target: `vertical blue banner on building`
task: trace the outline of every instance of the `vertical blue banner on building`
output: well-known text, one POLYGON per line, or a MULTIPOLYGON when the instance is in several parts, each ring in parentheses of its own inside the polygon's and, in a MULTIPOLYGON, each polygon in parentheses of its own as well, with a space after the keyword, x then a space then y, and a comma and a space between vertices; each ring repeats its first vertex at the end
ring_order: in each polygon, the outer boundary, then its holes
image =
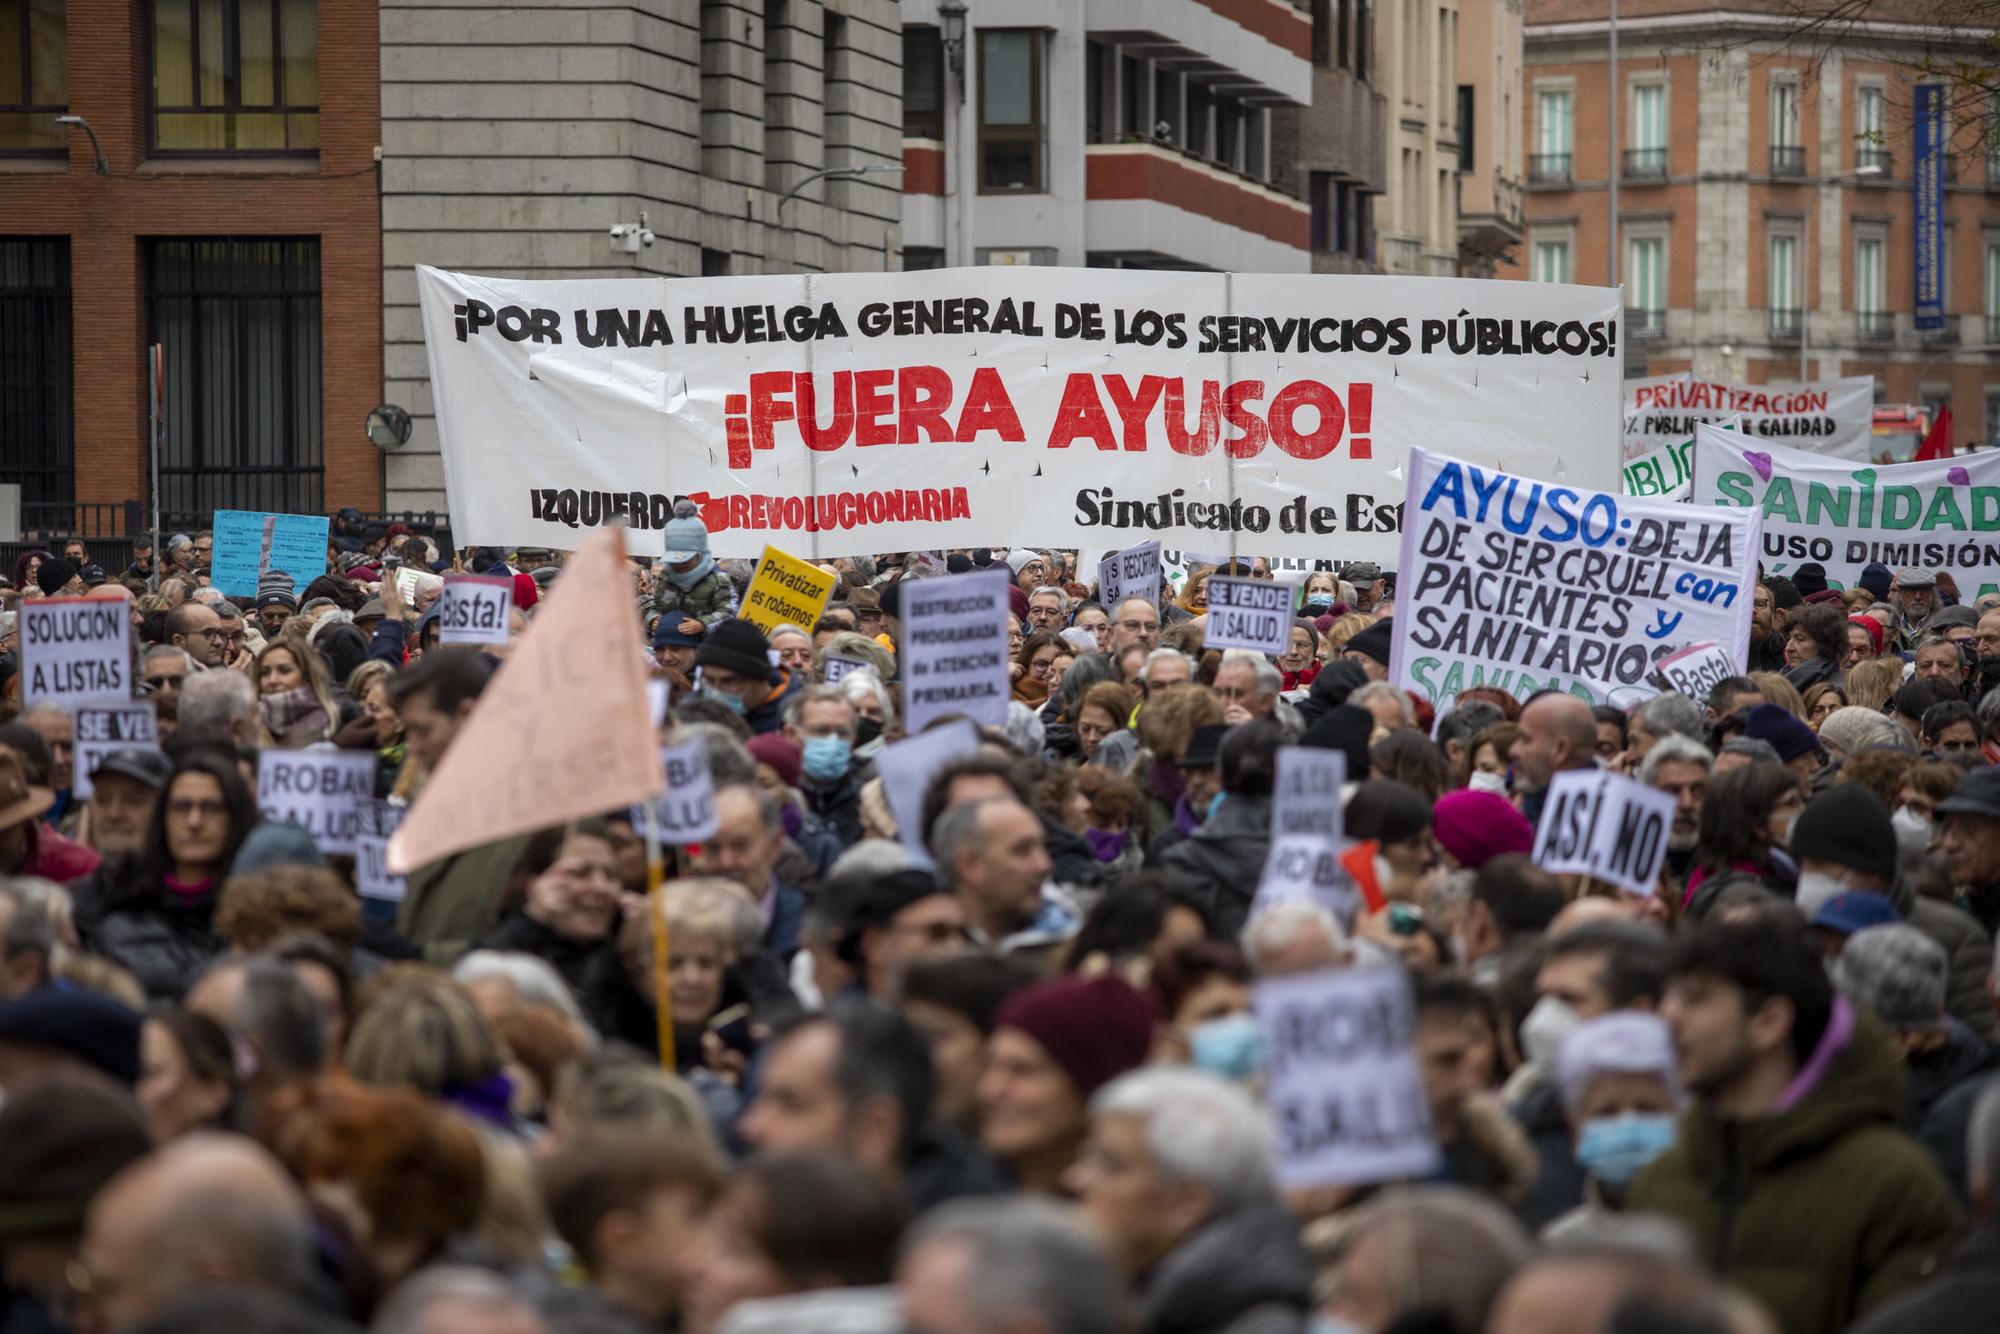
POLYGON ((1944 326, 1944 276, 1942 269, 1943 184, 1947 146, 1944 142, 1944 84, 1926 83, 1915 88, 1914 229, 1915 327, 1919 330, 1938 330, 1944 326))

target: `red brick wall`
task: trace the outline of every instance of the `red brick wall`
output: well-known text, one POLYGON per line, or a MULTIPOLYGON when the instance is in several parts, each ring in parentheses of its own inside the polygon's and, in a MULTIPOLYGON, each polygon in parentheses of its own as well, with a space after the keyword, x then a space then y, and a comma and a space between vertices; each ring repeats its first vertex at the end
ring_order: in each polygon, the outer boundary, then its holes
POLYGON ((1086 198, 1094 200, 1153 200, 1244 229, 1279 242, 1304 249, 1310 242, 1310 214, 1303 206, 1293 207, 1246 186, 1239 187, 1157 150, 1137 147, 1125 152, 1093 151, 1086 156, 1086 198))
POLYGON ((146 496, 146 393, 143 246, 145 238, 180 236, 317 236, 321 247, 325 505, 378 509, 381 501, 379 456, 362 431, 366 412, 378 402, 381 388, 380 234, 374 152, 380 137, 378 15, 376 0, 318 0, 321 151, 317 160, 259 159, 218 160, 146 159, 146 4, 116 0, 68 0, 69 108, 98 132, 111 174, 95 175, 87 136, 72 134, 68 164, 0 160, 0 232, 70 237, 73 309, 75 481, 78 501, 114 502, 146 496))

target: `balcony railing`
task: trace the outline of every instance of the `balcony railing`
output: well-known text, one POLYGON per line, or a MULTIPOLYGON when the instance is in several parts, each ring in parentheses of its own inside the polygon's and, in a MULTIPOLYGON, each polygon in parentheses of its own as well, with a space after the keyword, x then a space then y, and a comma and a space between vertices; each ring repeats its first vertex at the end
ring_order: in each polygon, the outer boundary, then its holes
POLYGON ((1885 183, 1893 177, 1894 154, 1888 149, 1872 147, 1860 147, 1856 153, 1856 170, 1861 181, 1875 183, 1885 183))
POLYGON ((1857 341, 1877 343, 1893 341, 1895 335, 1894 312, 1879 310, 1857 310, 1855 316, 1857 341))
POLYGON ((1530 185, 1568 185, 1572 178, 1572 155, 1568 153, 1532 154, 1528 160, 1528 179, 1530 185))
POLYGON ((1803 312, 1796 308, 1769 308, 1768 313, 1769 341, 1775 344, 1796 344, 1801 340, 1803 312))
POLYGON ((1989 314, 1985 317, 1986 343, 1990 345, 2000 344, 2000 313, 1989 314))
POLYGON ((1627 307, 1625 314, 1625 320, 1628 337, 1659 338, 1665 333, 1666 313, 1664 309, 1651 309, 1636 307, 1627 307))
POLYGON ((1496 212, 1502 220, 1516 227, 1522 224, 1523 216, 1522 185, 1520 181, 1501 175, 1496 174, 1493 180, 1493 194, 1496 212))
POLYGON ((1960 341, 1959 321, 1955 315, 1947 314, 1944 318, 1944 323, 1938 328, 1919 331, 1921 340, 1926 346, 1943 347, 1957 346, 1960 341))
POLYGON ((1668 173, 1667 149, 1663 147, 1626 149, 1623 154, 1623 178, 1629 181, 1664 181, 1668 173))
POLYGON ((1803 146, 1787 145, 1773 145, 1770 149, 1770 174, 1779 177, 1802 177, 1805 173, 1805 150, 1803 146))

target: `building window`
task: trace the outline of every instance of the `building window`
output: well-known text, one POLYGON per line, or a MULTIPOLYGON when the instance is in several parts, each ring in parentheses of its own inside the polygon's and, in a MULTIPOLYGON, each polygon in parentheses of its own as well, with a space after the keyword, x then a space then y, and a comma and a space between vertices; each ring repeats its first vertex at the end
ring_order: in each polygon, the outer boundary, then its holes
POLYGON ((1799 108, 1799 89, 1797 83, 1787 78, 1774 78, 1770 85, 1770 173, 1776 176, 1797 176, 1804 172, 1804 149, 1800 141, 1799 108))
POLYGON ((1474 170, 1475 160, 1474 144, 1476 111, 1476 89, 1471 85, 1457 85, 1458 172, 1468 173, 1474 170))
POLYGON ((1332 60, 1334 15, 1332 0, 1312 0, 1310 15, 1312 25, 1311 56, 1313 64, 1320 68, 1330 67, 1332 60))
POLYGON ((1794 341, 1798 338, 1803 316, 1803 303, 1801 299, 1800 266, 1801 238, 1793 233, 1775 232, 1768 237, 1767 262, 1767 303, 1770 336, 1775 340, 1794 341))
MULTIPOLYGON (((73 498, 72 355, 69 240, 61 237, 0 238, 0 482, 21 485, 23 506, 67 506, 73 498)), ((68 529, 71 517, 66 508, 57 516, 35 511, 22 516, 29 521, 68 529)))
POLYGON ((1188 87, 1186 111, 1186 132, 1183 139, 1184 147, 1199 156, 1211 156, 1211 121, 1215 103, 1214 91, 1206 84, 1193 83, 1188 87))
POLYGON ((1120 128, 1125 135, 1134 136, 1141 140, 1150 139, 1152 127, 1147 116, 1147 74, 1143 62, 1136 57, 1120 53, 1120 128))
POLYGON ((914 25, 903 28, 903 135, 907 138, 938 140, 943 139, 943 64, 940 31, 935 27, 914 25))
POLYGON ((1658 335, 1663 330, 1667 305, 1666 272, 1666 241, 1662 236, 1634 236, 1627 241, 1626 274, 1628 321, 1635 331, 1658 335))
POLYGON ((1538 240, 1534 243, 1533 258, 1533 277, 1536 282, 1566 283, 1571 280, 1571 248, 1568 239, 1558 240, 1538 240))
POLYGON ((148 244, 146 275, 148 341, 162 344, 166 371, 166 443, 161 466, 161 507, 172 514, 192 514, 227 508, 302 513, 323 513, 320 245, 317 239, 203 239, 157 239, 148 244))
POLYGON ((1885 132, 1886 90, 1880 86, 1862 86, 1857 89, 1856 112, 1856 168, 1873 168, 1878 174, 1886 174, 1891 170, 1892 158, 1885 132))
POLYGON ((1110 51, 1103 43, 1092 40, 1086 42, 1085 53, 1086 92, 1085 101, 1086 125, 1086 143, 1100 143, 1105 141, 1104 104, 1107 93, 1107 77, 1110 66, 1110 51))
POLYGON ((1984 309, 1987 330, 1985 339, 1989 343, 2000 342, 2000 240, 1989 238, 1985 244, 1983 276, 1984 309))
POLYGON ((0 0, 0 154, 38 154, 61 155, 67 150, 64 128, 55 124, 55 117, 66 111, 66 27, 65 0, 0 0))
POLYGON ((941 247, 906 247, 903 252, 903 262, 902 266, 904 271, 924 271, 944 268, 944 253, 941 247))
POLYGON ((154 152, 204 154, 223 152, 312 153, 319 148, 316 0, 152 0, 152 97, 151 144, 154 152))
POLYGON ((1042 191, 1042 133, 1043 129, 1040 33, 1027 29, 991 29, 978 32, 979 68, 979 186, 982 193, 1038 193, 1042 191))
POLYGON ((1893 314, 1886 309, 1886 238, 1879 234, 1873 235, 1858 235, 1854 243, 1853 258, 1853 306, 1856 313, 1857 338, 1863 341, 1887 341, 1893 338, 1893 314))
POLYGON ((1667 174, 1667 89, 1662 83, 1638 83, 1632 87, 1627 147, 1624 152, 1624 175, 1627 179, 1664 180, 1667 174))
POLYGON ((1572 155, 1572 95, 1568 89, 1543 89, 1536 93, 1536 151, 1530 158, 1529 172, 1531 183, 1567 183, 1571 177, 1572 155))

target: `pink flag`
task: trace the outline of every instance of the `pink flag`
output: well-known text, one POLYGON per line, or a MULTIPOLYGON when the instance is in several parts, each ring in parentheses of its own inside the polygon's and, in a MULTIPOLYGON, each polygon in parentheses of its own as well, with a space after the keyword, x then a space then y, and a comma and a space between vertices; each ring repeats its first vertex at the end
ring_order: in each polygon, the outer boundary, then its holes
POLYGON ((388 844, 388 864, 398 874, 485 843, 650 800, 663 792, 664 779, 650 716, 643 649, 631 600, 621 531, 609 528, 592 536, 574 556, 497 673, 388 844))

